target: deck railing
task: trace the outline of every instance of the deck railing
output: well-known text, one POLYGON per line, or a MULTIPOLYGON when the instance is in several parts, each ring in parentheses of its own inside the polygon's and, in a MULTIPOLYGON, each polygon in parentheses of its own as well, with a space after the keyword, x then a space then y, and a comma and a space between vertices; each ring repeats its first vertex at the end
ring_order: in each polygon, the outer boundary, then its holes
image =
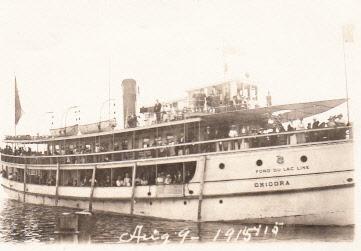
POLYGON ((1 160, 5 162, 36 165, 67 164, 80 164, 106 162, 146 159, 179 156, 206 153, 243 150, 254 148, 258 148, 282 146, 305 144, 319 142, 344 140, 352 138, 352 127, 345 126, 343 127, 313 129, 299 130, 287 132, 247 135, 231 138, 214 139, 205 141, 191 142, 177 144, 134 149, 92 153, 56 155, 46 155, 18 156, 7 154, 1 154, 1 160))

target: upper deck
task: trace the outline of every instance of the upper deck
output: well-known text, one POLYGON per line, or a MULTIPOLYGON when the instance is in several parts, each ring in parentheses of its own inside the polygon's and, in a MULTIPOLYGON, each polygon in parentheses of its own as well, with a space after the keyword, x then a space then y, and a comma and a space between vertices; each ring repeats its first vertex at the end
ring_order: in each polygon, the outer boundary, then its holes
POLYGON ((78 166, 78 164, 89 164, 109 162, 124 162, 126 163, 134 161, 149 160, 153 159, 157 161, 161 158, 182 157, 218 153, 226 151, 244 151, 268 148, 274 149, 282 147, 324 143, 332 143, 340 141, 348 141, 352 140, 352 127, 348 126, 336 126, 331 128, 306 129, 293 131, 278 132, 274 133, 270 132, 266 132, 259 134, 255 133, 236 135, 231 135, 227 137, 218 138, 214 137, 197 141, 187 142, 179 142, 175 143, 124 149, 109 149, 101 151, 96 150, 91 152, 66 152, 64 149, 60 152, 52 152, 48 153, 34 151, 30 152, 16 152, 10 146, 1 152, 1 161, 9 163, 25 164, 47 168, 59 164, 78 166))
MULTIPOLYGON (((152 133, 155 131, 167 131, 168 128, 179 127, 183 127, 185 132, 185 127, 193 124, 197 124, 200 130, 204 129, 208 126, 225 123, 229 126, 235 124, 245 126, 251 126, 257 124, 261 127, 266 126, 267 120, 271 118, 276 118, 281 123, 315 115, 324 112, 337 106, 345 102, 345 99, 330 100, 311 102, 291 104, 282 105, 267 107, 248 108, 240 104, 232 104, 223 105, 200 111, 188 109, 186 109, 178 116, 172 116, 170 112, 162 112, 166 119, 147 125, 121 129, 114 129, 114 127, 110 130, 90 133, 81 134, 81 130, 78 129, 79 125, 75 125, 68 128, 75 129, 75 135, 62 135, 56 136, 52 135, 34 136, 27 135, 11 136, 6 136, 3 142, 13 144, 48 144, 52 142, 65 141, 84 140, 96 137, 107 137, 116 135, 137 134, 142 134, 145 132, 152 133)), ((67 128, 60 128, 59 130, 66 130, 67 128)))

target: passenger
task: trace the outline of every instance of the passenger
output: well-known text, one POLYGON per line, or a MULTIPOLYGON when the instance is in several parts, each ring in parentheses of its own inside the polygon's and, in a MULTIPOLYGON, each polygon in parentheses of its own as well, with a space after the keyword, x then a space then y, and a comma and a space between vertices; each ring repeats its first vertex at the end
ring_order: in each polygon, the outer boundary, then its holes
MULTIPOLYGON (((312 132, 306 132, 305 134, 305 138, 306 142, 311 142, 312 134, 312 132)), ((307 126, 306 130, 307 128, 307 130, 312 129, 312 127, 311 123, 308 123, 307 126)))
POLYGON ((164 174, 162 171, 159 175, 158 173, 158 176, 156 180, 156 184, 158 185, 159 184, 164 184, 165 178, 164 174))
POLYGON ((206 104, 208 113, 209 112, 213 112, 213 108, 212 105, 213 101, 213 97, 210 95, 209 94, 206 98, 206 104))
MULTIPOLYGON (((247 139, 242 139, 241 142, 240 148, 243 149, 249 148, 249 140, 247 139)), ((242 127, 241 132, 241 136, 246 136, 248 135, 248 131, 247 127, 243 126, 242 127)))
POLYGON ((319 123, 320 123, 315 117, 313 120, 312 129, 318 129, 319 127, 319 123))
POLYGON ((157 98, 155 105, 154 106, 154 111, 156 115, 156 122, 159 123, 161 122, 161 110, 162 106, 159 102, 157 98))
MULTIPOLYGON (((184 146, 176 146, 175 149, 177 155, 183 155, 184 153, 184 146)), ((177 137, 176 140, 176 145, 181 144, 185 143, 184 142, 184 137, 183 132, 178 139, 177 137)))
MULTIPOLYGON (((311 142, 315 142, 318 141, 319 135, 320 134, 316 131, 312 132, 310 134, 310 140, 311 142)), ((319 127, 319 121, 315 118, 314 117, 312 125, 312 129, 318 129, 319 127)))
POLYGON ((100 148, 99 144, 96 144, 95 147, 95 153, 99 153, 100 152, 100 148))
MULTIPOLYGON (((207 126, 206 129, 204 136, 204 140, 206 141, 215 139, 214 138, 214 133, 212 131, 210 126, 207 126)), ((214 152, 215 150, 215 144, 213 143, 208 143, 204 145, 203 146, 203 152, 214 152)))
POLYGON ((141 185, 141 181, 142 181, 140 177, 138 175, 135 179, 135 184, 136 186, 141 185))
POLYGON ((119 187, 124 186, 124 182, 122 178, 120 177, 122 176, 118 176, 117 180, 116 181, 116 186, 119 187))
POLYGON ((106 187, 110 187, 111 185, 111 183, 110 176, 106 176, 106 180, 104 186, 106 187))
POLYGON ((127 128, 132 128, 133 126, 133 118, 131 114, 129 114, 126 119, 127 123, 127 128))
MULTIPOLYGON (((328 119, 327 126, 329 128, 336 128, 335 117, 330 116, 328 119)), ((337 139, 336 132, 336 130, 334 129, 329 131, 328 132, 328 139, 331 140, 337 139)))
MULTIPOLYGON (((289 134, 289 143, 290 145, 294 145, 297 144, 297 138, 296 134, 289 134)), ((287 130, 288 132, 295 131, 295 127, 294 129, 291 124, 292 122, 288 124, 287 130)))
MULTIPOLYGON (((301 144, 306 142, 306 140, 305 133, 298 133, 296 134, 297 142, 297 143, 301 144)), ((296 130, 305 130, 305 126, 304 125, 302 117, 296 127, 296 130)))
POLYGON ((56 180, 54 176, 52 176, 51 179, 51 185, 54 186, 56 182, 56 180))
POLYGON ((170 113, 171 111, 170 106, 169 104, 165 104, 162 108, 163 108, 162 111, 163 116, 162 117, 162 121, 165 122, 169 122, 170 120, 170 113))
POLYGON ((124 185, 129 187, 130 185, 131 187, 131 178, 130 178, 128 173, 125 173, 124 184, 124 185))
POLYGON ((340 115, 336 116, 335 122, 337 126, 344 126, 346 125, 346 121, 344 119, 342 114, 338 114, 340 115))
POLYGON ((159 157, 166 157, 167 155, 167 149, 164 142, 162 142, 164 141, 160 142, 160 146, 165 146, 161 148, 159 150, 159 157))
POLYGON ((205 100, 206 96, 203 89, 202 89, 198 97, 199 101, 199 104, 200 112, 203 112, 204 110, 205 100))
MULTIPOLYGON (((318 133, 318 140, 321 141, 326 141, 328 139, 327 136, 328 132, 323 130, 319 132, 318 133)), ((319 128, 326 128, 326 124, 327 123, 323 122, 319 125, 319 128)))
POLYGON ((327 126, 328 128, 332 128, 336 127, 335 118, 335 117, 330 116, 328 119, 327 126))
POLYGON ((190 170, 187 170, 185 177, 185 182, 188 183, 192 178, 192 176, 190 170))
POLYGON ((141 180, 141 185, 148 185, 148 181, 143 173, 141 180))
MULTIPOLYGON (((275 135, 271 135, 270 137, 269 135, 270 145, 270 146, 274 146, 278 145, 278 143, 277 136, 275 135)), ((279 132, 279 131, 278 127, 274 124, 273 124, 271 129, 269 129, 269 133, 270 133, 274 134, 279 132)))
MULTIPOLYGON (((335 134, 336 134, 335 139, 344 139, 346 138, 346 134, 347 128, 337 128, 335 134)), ((345 123, 347 122, 343 119, 343 116, 344 115, 340 114, 335 118, 335 123, 337 127, 349 126, 350 125, 345 123)))
POLYGON ((77 180, 75 179, 74 178, 72 186, 73 185, 74 186, 78 186, 77 180))
POLYGON ((51 177, 48 177, 47 181, 46 182, 47 185, 50 186, 51 186, 51 177))
POLYGON ((81 184, 81 186, 90 186, 90 181, 91 183, 90 179, 89 179, 85 176, 81 184))
POLYGON ((165 179, 164 182, 164 184, 168 185, 172 183, 172 179, 170 174, 168 174, 165 179))
POLYGON ((183 180, 182 181, 182 176, 181 171, 178 170, 177 173, 174 178, 174 182, 177 184, 181 184, 183 180))
MULTIPOLYGON (((234 125, 232 125, 229 132, 228 136, 231 138, 234 138, 239 136, 238 134, 237 127, 234 125)), ((233 141, 228 141, 228 147, 229 145, 228 149, 231 150, 237 150, 239 149, 238 142, 238 141, 231 140, 233 141)))
POLYGON ((175 156, 176 152, 175 151, 175 145, 174 138, 173 136, 169 139, 168 140, 168 145, 171 146, 167 149, 169 149, 169 156, 175 156))
POLYGON ((267 130, 262 128, 261 128, 257 131, 257 135, 262 136, 257 138, 259 147, 263 147, 267 146, 268 142, 269 144, 267 137, 263 136, 263 135, 267 133, 267 130))
MULTIPOLYGON (((223 151, 224 147, 223 149, 223 142, 221 141, 217 142, 216 143, 216 149, 217 153, 219 151, 223 151)), ((214 137, 215 139, 219 139, 223 137, 220 135, 220 131, 216 128, 214 132, 214 137)))

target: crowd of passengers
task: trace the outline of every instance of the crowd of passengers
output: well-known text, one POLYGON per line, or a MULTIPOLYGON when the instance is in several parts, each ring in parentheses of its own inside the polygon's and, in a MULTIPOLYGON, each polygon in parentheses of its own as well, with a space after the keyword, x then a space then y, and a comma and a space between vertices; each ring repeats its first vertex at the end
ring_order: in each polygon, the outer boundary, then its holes
MULTIPOLYGON (((176 146, 179 144, 188 143, 197 141, 194 135, 185 140, 183 133, 179 135, 169 135, 165 138, 158 137, 152 142, 148 139, 144 139, 142 147, 146 150, 137 153, 137 158, 149 158, 185 155, 202 152, 224 151, 245 148, 250 148, 291 144, 295 144, 328 140, 345 139, 346 129, 340 129, 329 131, 316 131, 308 133, 301 133, 285 135, 275 135, 267 136, 267 134, 275 134, 279 133, 311 129, 334 128, 348 125, 341 114, 334 116, 330 116, 327 121, 320 122, 319 120, 313 118, 313 123, 304 124, 303 119, 287 123, 285 127, 276 117, 268 121, 267 128, 258 128, 250 126, 239 126, 235 125, 218 127, 207 126, 203 134, 202 141, 215 140, 225 138, 234 138, 246 136, 256 136, 265 135, 265 137, 257 137, 238 140, 213 143, 194 144, 189 144, 185 146, 176 146), (158 147, 158 149, 152 149, 152 147, 158 147)), ((109 145, 96 144, 94 150, 84 145, 77 145, 72 148, 62 148, 54 151, 54 155, 64 155, 107 152, 111 151, 128 150, 128 140, 120 142, 115 142, 113 148, 109 145)), ((38 152, 34 151, 30 148, 18 147, 13 148, 8 145, 4 149, 0 149, 2 153, 10 155, 25 156, 30 156, 47 155, 47 152, 38 152)), ((86 163, 85 158, 78 160, 74 158, 67 157, 65 163, 86 163)), ((103 156, 100 162, 105 162, 112 161, 110 154, 103 156)), ((131 159, 126 154, 122 159, 131 159)), ((131 151, 128 155, 134 154, 131 151)))
MULTIPOLYGON (((174 104, 160 103, 158 99, 152 108, 144 108, 144 107, 140 109, 141 113, 154 114, 155 117, 153 123, 159 123, 172 121, 184 119, 184 114, 191 112, 202 112, 215 113, 227 111, 242 110, 256 108, 257 106, 254 101, 243 96, 239 93, 230 99, 225 95, 222 99, 221 95, 216 95, 212 93, 207 96, 203 91, 193 93, 191 100, 191 108, 184 107, 182 110, 178 109, 177 105, 173 103, 174 104)), ((129 114, 127 117, 127 128, 133 128, 139 126, 139 117, 134 114, 129 114)))
MULTIPOLYGON (((178 171, 166 172, 159 172, 157 177, 149 175, 143 174, 137 175, 134 181, 136 186, 159 185, 164 185, 179 184, 188 183, 193 175, 188 170, 183 181, 183 177, 182 173, 179 169, 178 171)), ((94 179, 94 186, 105 187, 132 187, 132 176, 127 172, 123 175, 118 175, 116 179, 114 179, 112 183, 109 175, 100 177, 94 179)), ((56 186, 56 180, 55 175, 30 175, 26 174, 27 183, 52 186, 56 186)), ((65 186, 80 186, 82 187, 91 186, 92 179, 90 175, 85 175, 80 181, 79 183, 77 179, 69 178, 65 184, 59 184, 65 186)), ((9 173, 5 170, 1 170, 2 177, 11 180, 22 182, 24 177, 18 172, 13 172, 9 173)))
POLYGON ((246 97, 242 95, 240 91, 237 91, 237 94, 230 98, 226 95, 215 94, 215 92, 211 92, 210 94, 206 95, 203 89, 199 91, 192 94, 193 112, 208 112, 212 113, 221 112, 224 108, 228 111, 237 110, 241 110, 250 109, 258 107, 254 100, 246 97))

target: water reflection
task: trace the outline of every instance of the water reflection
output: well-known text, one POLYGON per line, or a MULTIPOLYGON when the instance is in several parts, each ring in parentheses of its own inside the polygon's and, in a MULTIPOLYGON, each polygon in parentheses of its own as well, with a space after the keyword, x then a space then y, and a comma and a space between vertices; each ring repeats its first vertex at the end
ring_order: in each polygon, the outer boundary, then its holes
MULTIPOLYGON (((123 237, 127 240, 134 232, 136 228, 141 226, 141 233, 147 236, 168 236, 171 243, 180 243, 184 237, 185 242, 210 242, 215 239, 219 242, 245 242, 247 231, 255 227, 259 227, 259 224, 242 224, 237 222, 225 223, 200 223, 176 221, 158 220, 146 218, 137 218, 112 214, 97 213, 93 219, 94 224, 87 234, 90 235, 92 243, 119 243, 121 234, 129 233, 123 237)), ((65 212, 75 212, 78 210, 25 204, 6 199, 0 198, 0 242, 32 242, 55 243, 57 236, 55 233, 57 216, 65 212)), ((257 236, 253 233, 250 241, 349 241, 353 240, 354 232, 354 226, 341 227, 299 226, 278 226, 277 235, 272 232, 273 225, 262 225, 257 236)), ((148 243, 161 243, 165 240, 158 238, 157 241, 140 241, 148 243)), ((136 243, 136 238, 130 241, 136 243)))

